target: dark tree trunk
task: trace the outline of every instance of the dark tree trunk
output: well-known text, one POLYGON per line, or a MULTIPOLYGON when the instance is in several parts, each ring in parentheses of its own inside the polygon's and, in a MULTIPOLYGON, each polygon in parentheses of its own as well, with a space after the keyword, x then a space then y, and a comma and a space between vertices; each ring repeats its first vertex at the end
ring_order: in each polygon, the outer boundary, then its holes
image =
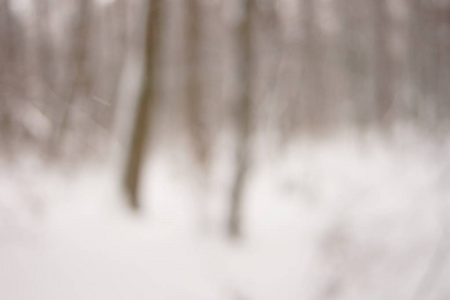
POLYGON ((200 67, 201 57, 201 9, 199 0, 189 0, 187 12, 187 45, 186 53, 187 63, 186 81, 187 96, 187 109, 188 125, 193 149, 196 162, 204 169, 208 156, 205 127, 202 111, 202 76, 200 67))
POLYGON ((384 0, 374 0, 374 49, 375 53, 374 70, 374 78, 375 84, 374 89, 375 95, 376 119, 380 126, 388 126, 392 120, 393 98, 393 94, 392 90, 393 86, 392 69, 392 63, 391 55, 389 50, 390 46, 389 40, 390 20, 387 2, 384 0))
POLYGON ((161 6, 162 2, 158 0, 152 0, 149 4, 146 28, 145 49, 145 59, 143 79, 138 104, 136 110, 130 148, 128 154, 124 180, 125 188, 131 208, 137 210, 142 206, 138 195, 142 172, 147 141, 149 137, 149 129, 152 111, 155 101, 156 73, 155 71, 157 51, 161 42, 161 32, 160 28, 161 18, 161 6))
POLYGON ((236 159, 236 170, 231 195, 231 204, 228 224, 229 236, 232 238, 237 238, 241 236, 242 232, 242 208, 244 192, 245 190, 249 165, 250 145, 249 141, 251 132, 251 124, 252 103, 250 94, 251 92, 251 64, 252 60, 251 41, 251 34, 250 32, 252 12, 255 4, 253 0, 242 0, 242 14, 240 22, 237 29, 238 57, 237 63, 238 65, 238 78, 239 90, 236 117, 237 148, 236 159))

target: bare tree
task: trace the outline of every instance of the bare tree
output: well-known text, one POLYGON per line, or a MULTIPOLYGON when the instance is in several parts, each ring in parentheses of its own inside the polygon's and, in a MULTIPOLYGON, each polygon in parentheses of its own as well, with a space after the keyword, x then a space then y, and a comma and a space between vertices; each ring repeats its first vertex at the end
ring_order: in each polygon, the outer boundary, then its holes
POLYGON ((16 100, 16 97, 24 91, 27 87, 27 80, 24 79, 23 68, 24 49, 23 45, 24 41, 24 29, 18 18, 14 15, 11 0, 0 0, 0 134, 3 135, 2 142, 3 146, 8 149, 9 143, 14 136, 18 127, 16 115, 14 111, 24 103, 16 100))
POLYGON ((41 76, 44 83, 45 88, 50 89, 54 89, 54 79, 55 71, 53 67, 54 62, 53 61, 53 50, 51 38, 50 23, 49 19, 50 17, 50 6, 48 0, 39 0, 34 3, 36 7, 36 17, 37 39, 38 37, 37 46, 37 50, 39 75, 41 76))
POLYGON ((149 1, 146 29, 144 68, 141 90, 135 114, 134 123, 130 147, 128 151, 124 182, 126 192, 129 198, 129 203, 132 209, 138 210, 141 206, 138 196, 140 182, 147 141, 149 137, 149 129, 151 118, 151 113, 155 103, 156 74, 155 70, 156 62, 156 57, 161 41, 161 8, 162 1, 156 0, 149 1))
POLYGON ((12 65, 15 61, 17 56, 17 45, 15 33, 15 29, 17 25, 12 12, 10 0, 1 0, 0 3, 1 28, 0 31, 1 35, 2 51, 2 62, 1 60, 2 68, 2 76, 4 71, 11 72, 12 65))
POLYGON ((318 12, 317 1, 311 0, 302 0, 302 13, 304 38, 302 42, 303 58, 302 86, 304 91, 302 100, 303 104, 303 110, 301 114, 301 123, 308 131, 313 130, 317 130, 324 121, 322 117, 326 108, 324 104, 325 98, 324 71, 323 73, 324 45, 322 39, 317 16, 318 12))
POLYGON ((392 91, 393 85, 392 81, 393 81, 391 68, 392 62, 390 51, 389 29, 390 19, 387 2, 384 0, 373 0, 374 16, 374 49, 375 53, 374 70, 375 92, 376 114, 376 118, 380 125, 389 125, 393 106, 393 95, 392 91))
POLYGON ((246 185, 249 162, 250 151, 251 119, 252 109, 251 88, 252 47, 251 38, 251 18, 255 4, 253 0, 240 0, 242 13, 239 23, 236 29, 237 41, 237 61, 238 69, 236 73, 238 86, 236 117, 236 129, 237 138, 236 161, 236 169, 231 194, 231 201, 228 224, 228 230, 230 238, 238 238, 242 233, 242 210, 243 198, 246 185))
POLYGON ((69 56, 70 61, 68 65, 73 66, 74 72, 67 72, 67 79, 66 84, 61 91, 61 96, 59 108, 57 112, 57 116, 53 135, 51 136, 49 146, 49 153, 54 156, 59 155, 63 144, 63 138, 68 129, 70 122, 72 108, 75 101, 81 92, 88 96, 91 82, 89 78, 88 65, 88 41, 90 26, 92 5, 91 0, 81 0, 78 4, 76 17, 73 30, 73 45, 70 50, 71 52, 69 56))
POLYGON ((201 57, 201 4, 199 0, 189 0, 187 12, 187 42, 186 55, 188 68, 186 73, 187 87, 187 113, 192 147, 194 148, 194 154, 196 162, 204 169, 206 164, 208 153, 206 137, 206 130, 202 110, 202 86, 201 57))
POLYGON ((113 125, 113 117, 117 108, 117 104, 119 96, 119 89, 122 79, 128 47, 127 48, 129 38, 127 33, 128 29, 127 15, 129 8, 127 1, 117 1, 111 4, 109 18, 108 17, 107 27, 112 29, 110 34, 113 38, 113 45, 115 45, 115 49, 111 55, 112 57, 108 69, 111 73, 110 78, 108 81, 110 92, 108 95, 109 113, 105 116, 107 117, 105 124, 107 129, 111 130, 113 125))
POLYGON ((186 57, 187 67, 185 71, 186 87, 186 109, 188 134, 190 138, 190 144, 193 150, 193 156, 199 176, 194 178, 198 194, 197 194, 200 216, 200 225, 202 230, 208 230, 208 226, 206 198, 208 172, 209 154, 209 140, 208 131, 206 126, 205 105, 203 101, 203 87, 205 83, 202 77, 203 74, 201 66, 202 62, 202 30, 204 25, 201 0, 188 0, 187 4, 186 49, 185 53, 186 57))
POLYGON ((0 100, 1 104, 0 115, 0 123, 2 132, 6 134, 9 132, 10 122, 9 101, 5 94, 4 96, 5 86, 9 81, 7 77, 11 73, 15 59, 16 49, 16 44, 14 40, 14 32, 13 28, 14 24, 14 20, 11 11, 9 0, 0 0, 0 42, 2 46, 2 50, 0 60, 0 84, 1 89, 0 100))

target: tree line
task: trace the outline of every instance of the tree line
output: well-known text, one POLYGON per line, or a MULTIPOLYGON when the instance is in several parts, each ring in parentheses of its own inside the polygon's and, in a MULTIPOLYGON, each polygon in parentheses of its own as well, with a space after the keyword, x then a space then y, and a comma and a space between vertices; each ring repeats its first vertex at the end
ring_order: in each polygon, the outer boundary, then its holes
POLYGON ((185 138, 202 177, 208 177, 213 145, 223 131, 232 131, 235 142, 235 173, 230 195, 229 232, 233 237, 241 233, 241 209, 247 175, 251 167, 252 139, 256 133, 272 134, 280 145, 308 136, 320 137, 350 126, 360 131, 375 130, 389 134, 397 124, 406 123, 423 130, 439 133, 446 132, 450 118, 450 1, 392 0, 285 0, 281 1, 259 0, 208 1, 204 0, 169 1, 99 0, 44 0, 22 1, 0 0, 0 133, 2 141, 1 151, 10 156, 18 148, 34 149, 51 161, 82 159, 87 154, 107 152, 109 139, 117 139, 118 121, 123 111, 133 111, 131 129, 122 142, 125 154, 124 183, 131 208, 140 209, 139 184, 146 154, 152 149, 153 136, 158 135, 167 140, 185 138), (137 97, 128 92, 130 83, 139 81, 137 97))

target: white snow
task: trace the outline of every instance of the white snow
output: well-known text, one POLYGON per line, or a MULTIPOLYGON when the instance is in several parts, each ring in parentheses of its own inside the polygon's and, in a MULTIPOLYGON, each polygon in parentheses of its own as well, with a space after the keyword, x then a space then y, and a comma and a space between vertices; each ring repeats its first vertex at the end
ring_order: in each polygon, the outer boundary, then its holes
POLYGON ((26 156, 13 165, 2 163, 0 170, 0 299, 16 300, 35 299, 211 299, 287 300, 303 299, 411 299, 421 289, 425 290, 425 299, 444 299, 450 290, 444 283, 450 272, 445 266, 445 255, 441 261, 442 273, 433 279, 430 287, 422 286, 437 247, 446 244, 450 171, 448 145, 436 146, 423 137, 403 132, 389 143, 374 135, 367 135, 361 143, 349 132, 324 141, 302 140, 292 144, 281 153, 275 154, 257 143, 244 209, 245 221, 245 238, 237 242, 228 242, 223 232, 226 209, 227 190, 232 172, 231 156, 219 155, 209 181, 212 185, 201 203, 202 192, 194 189, 192 171, 182 154, 175 158, 172 151, 157 150, 150 158, 146 171, 142 193, 147 201, 144 212, 136 215, 128 211, 119 189, 116 163, 87 165, 70 172, 47 166, 33 156, 26 156), (209 222, 199 222, 202 204, 209 222), (209 229, 199 227, 208 223, 209 229))

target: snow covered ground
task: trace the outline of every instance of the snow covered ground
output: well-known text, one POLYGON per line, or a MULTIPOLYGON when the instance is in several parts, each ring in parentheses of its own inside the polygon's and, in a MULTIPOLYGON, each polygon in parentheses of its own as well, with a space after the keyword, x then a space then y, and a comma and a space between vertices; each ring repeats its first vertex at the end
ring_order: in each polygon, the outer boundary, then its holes
POLYGON ((224 154, 215 165, 209 178, 210 188, 206 193, 193 188, 192 168, 179 152, 158 150, 154 153, 147 169, 143 194, 147 200, 145 212, 135 215, 127 210, 118 188, 117 163, 90 164, 75 171, 48 167, 32 155, 24 157, 12 166, 2 162, 0 170, 0 299, 14 300, 43 299, 211 299, 285 300, 315 299, 450 299, 450 267, 447 263, 449 218, 450 214, 450 146, 444 143, 438 146, 425 138, 403 132, 389 143, 372 134, 359 141, 350 132, 322 141, 302 140, 292 144, 281 152, 255 143, 255 153, 245 205, 245 238, 238 242, 228 242, 223 233, 227 194, 232 166, 224 154))

